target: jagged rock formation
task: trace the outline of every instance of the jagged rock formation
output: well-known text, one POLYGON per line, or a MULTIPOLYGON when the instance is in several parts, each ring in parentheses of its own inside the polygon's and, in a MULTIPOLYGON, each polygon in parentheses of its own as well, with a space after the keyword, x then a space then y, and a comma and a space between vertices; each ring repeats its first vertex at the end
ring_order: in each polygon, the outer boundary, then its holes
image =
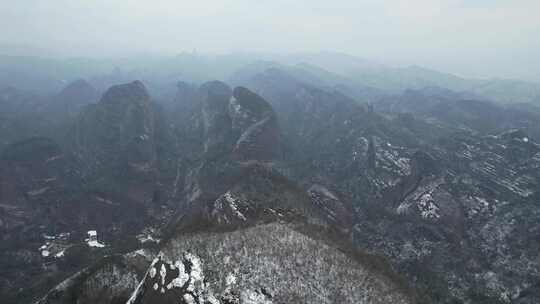
POLYGON ((202 84, 200 89, 204 94, 203 101, 202 114, 204 125, 205 138, 204 149, 205 153, 211 157, 214 155, 222 155, 223 153, 227 153, 230 148, 232 138, 231 125, 231 120, 227 112, 229 101, 232 95, 232 91, 226 84, 216 81, 202 84))
POLYGON ((207 158, 218 156, 234 151, 235 156, 240 160, 246 161, 251 160, 273 160, 280 157, 280 132, 277 122, 277 118, 272 108, 264 99, 243 87, 237 87, 232 91, 226 84, 215 81, 204 84, 200 88, 203 98, 202 114, 206 141, 204 145, 207 158))
POLYGON ((147 179, 151 184, 155 176, 156 163, 155 138, 155 118, 149 95, 141 82, 136 81, 131 83, 111 87, 103 96, 99 103, 87 107, 80 115, 72 130, 72 144, 74 152, 82 167, 81 171, 85 179, 105 183, 113 183, 139 179, 147 179))
POLYGON ((231 186, 234 181, 241 175, 243 170, 240 162, 259 161, 270 161, 278 159, 280 147, 280 132, 275 115, 269 104, 260 97, 244 88, 235 88, 234 93, 226 84, 214 81, 202 85, 200 89, 202 97, 201 113, 204 129, 204 159, 188 173, 186 180, 187 202, 213 200, 231 186))
POLYGON ((410 159, 419 143, 418 139, 376 113, 371 113, 351 99, 335 91, 326 91, 303 84, 279 70, 269 70, 259 75, 256 75, 248 85, 265 98, 274 106, 281 123, 287 155, 286 159, 288 174, 307 184, 313 184, 314 172, 326 181, 330 181, 344 195, 346 200, 353 200, 361 204, 379 196, 382 189, 396 182, 399 177, 407 174, 410 169, 410 159))
POLYGON ((232 129, 235 134, 240 134, 233 150, 237 158, 244 161, 251 160, 270 160, 279 159, 281 155, 281 145, 280 130, 278 126, 276 115, 270 105, 263 99, 259 96, 243 87, 237 87, 233 92, 234 99, 232 99, 229 105, 229 114, 232 120, 232 129))

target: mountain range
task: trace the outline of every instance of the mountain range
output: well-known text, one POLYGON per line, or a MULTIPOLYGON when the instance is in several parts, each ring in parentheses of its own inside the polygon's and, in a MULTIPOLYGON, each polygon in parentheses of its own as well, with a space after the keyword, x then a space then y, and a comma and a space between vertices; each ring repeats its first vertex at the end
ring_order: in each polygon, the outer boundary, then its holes
POLYGON ((214 72, 207 58, 184 54, 157 69, 94 75, 84 81, 84 72, 62 88, 56 79, 46 67, 21 86, 16 78, 0 77, 8 86, 0 91, 0 273, 0 293, 6 303, 520 303, 540 302, 539 220, 540 176, 540 113, 534 89, 537 85, 518 82, 468 80, 419 68, 393 69, 342 56, 335 73, 311 63, 292 64, 261 61, 232 68, 217 64, 214 72))
POLYGON ((540 84, 532 81, 496 78, 479 79, 462 77, 418 66, 394 67, 385 65, 345 54, 332 52, 304 53, 285 55, 274 54, 234 53, 218 55, 209 55, 185 52, 174 56, 143 55, 118 59, 103 59, 85 58, 57 59, 29 55, 23 56, 10 55, 8 47, 0 56, 0 87, 11 86, 23 89, 50 93, 61 89, 68 83, 81 77, 90 79, 99 89, 104 90, 113 84, 134 79, 144 79, 150 87, 159 86, 155 92, 161 94, 168 87, 179 79, 189 82, 201 84, 210 79, 222 79, 234 84, 235 76, 247 70, 257 73, 271 67, 285 69, 305 82, 332 87, 337 87, 353 94, 355 98, 370 98, 363 101, 372 101, 374 97, 387 94, 398 94, 408 89, 422 89, 426 87, 439 87, 500 103, 531 103, 540 104, 540 84))

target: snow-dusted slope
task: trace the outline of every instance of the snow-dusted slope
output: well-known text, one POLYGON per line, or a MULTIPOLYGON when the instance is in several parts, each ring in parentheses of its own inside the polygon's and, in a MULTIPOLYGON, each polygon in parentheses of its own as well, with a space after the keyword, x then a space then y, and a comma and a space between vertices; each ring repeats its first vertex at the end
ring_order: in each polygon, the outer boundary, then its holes
POLYGON ((296 231, 295 226, 283 223, 271 223, 225 233, 221 232, 203 232, 187 235, 180 235, 170 240, 150 268, 143 282, 134 293, 130 303, 304 303, 413 303, 406 290, 401 288, 396 282, 366 264, 370 261, 348 255, 328 243, 296 231))

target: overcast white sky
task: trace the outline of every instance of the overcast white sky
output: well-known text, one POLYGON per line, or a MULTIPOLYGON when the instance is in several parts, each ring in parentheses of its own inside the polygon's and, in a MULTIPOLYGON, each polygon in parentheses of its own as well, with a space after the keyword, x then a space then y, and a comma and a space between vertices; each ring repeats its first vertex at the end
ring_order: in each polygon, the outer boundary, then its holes
POLYGON ((46 49, 65 55, 128 55, 139 52, 174 53, 196 49, 201 52, 220 53, 235 51, 258 51, 283 53, 309 51, 338 51, 385 63, 405 65, 415 64, 469 76, 493 76, 540 80, 540 0, 196 0, 192 1, 180 0, 0 0, 0 44, 25 45, 46 49))

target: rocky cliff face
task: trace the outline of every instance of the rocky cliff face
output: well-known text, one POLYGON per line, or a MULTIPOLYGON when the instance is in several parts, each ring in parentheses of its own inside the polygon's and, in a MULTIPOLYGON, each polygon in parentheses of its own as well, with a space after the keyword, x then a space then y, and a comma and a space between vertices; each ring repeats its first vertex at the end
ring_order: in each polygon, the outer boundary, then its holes
POLYGON ((231 124, 231 119, 228 114, 227 110, 230 99, 232 95, 232 91, 225 83, 214 81, 202 85, 200 89, 203 95, 203 100, 202 114, 204 125, 204 150, 207 155, 220 155, 228 153, 233 142, 231 124))
POLYGON ((242 162, 257 161, 271 161, 279 158, 280 143, 280 130, 274 113, 270 105, 260 97, 244 88, 235 88, 234 93, 226 84, 215 81, 201 85, 202 106, 200 115, 204 126, 204 156, 197 165, 192 167, 186 178, 187 202, 212 200, 223 193, 243 172, 242 162))
POLYGON ((243 87, 237 87, 234 91, 234 98, 230 101, 229 108, 229 114, 232 119, 232 130, 238 137, 235 145, 234 152, 237 158, 244 161, 253 160, 273 160, 281 158, 281 135, 276 116, 270 104, 259 96, 243 87))
POLYGON ((111 87, 103 96, 99 103, 89 106, 81 113, 74 126, 71 134, 73 150, 76 157, 81 165, 81 172, 86 179, 104 184, 140 179, 145 179, 152 183, 155 176, 156 163, 154 114, 149 95, 141 82, 135 82, 111 87))

